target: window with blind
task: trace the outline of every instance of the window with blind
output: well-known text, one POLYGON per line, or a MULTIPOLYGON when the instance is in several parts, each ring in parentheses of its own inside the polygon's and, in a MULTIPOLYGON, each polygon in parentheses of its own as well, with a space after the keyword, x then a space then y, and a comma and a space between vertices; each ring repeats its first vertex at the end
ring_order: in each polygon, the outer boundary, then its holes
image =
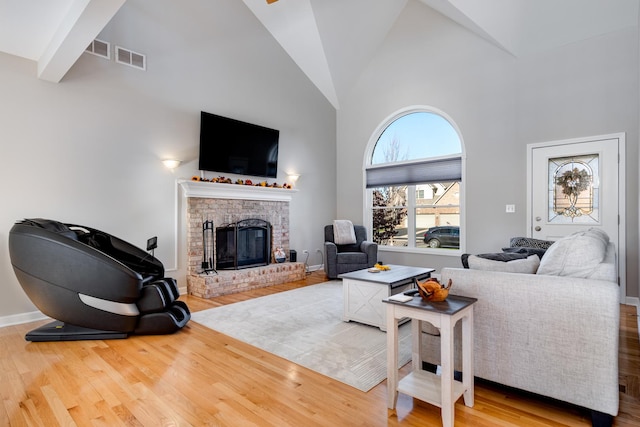
POLYGON ((449 251, 460 248, 461 191, 463 172, 462 142, 458 131, 443 114, 428 108, 412 108, 393 116, 380 126, 378 135, 366 165, 365 175, 368 206, 367 214, 370 219, 373 240, 382 246, 416 248, 426 250, 449 251))

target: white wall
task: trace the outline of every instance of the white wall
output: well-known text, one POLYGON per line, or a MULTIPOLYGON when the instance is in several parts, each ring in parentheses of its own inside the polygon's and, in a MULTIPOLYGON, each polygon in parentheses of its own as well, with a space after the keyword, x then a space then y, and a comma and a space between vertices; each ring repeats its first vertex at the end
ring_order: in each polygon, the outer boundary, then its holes
POLYGON ((176 236, 176 208, 175 179, 196 175, 200 110, 206 111, 280 129, 278 181, 283 182, 290 170, 301 174, 291 206, 291 247, 300 252, 322 247, 322 226, 335 216, 335 110, 266 31, 242 2, 193 0, 187 5, 169 0, 146 2, 131 0, 126 3, 98 38, 147 55, 147 72, 141 71, 84 53, 59 85, 37 80, 33 62, 0 53, 0 157, 6 162, 0 170, 2 205, 0 212, 0 281, 4 293, 0 301, 0 324, 35 310, 14 277, 7 248, 8 232, 15 221, 27 217, 46 217, 102 229, 144 248, 147 237, 159 236, 157 255, 177 279, 184 285, 185 264, 174 248, 183 240, 182 227, 176 236), (170 156, 185 161, 174 173, 166 170, 159 160, 170 156))
MULTIPOLYGON (((635 164, 638 154, 638 35, 635 28, 570 45, 534 57, 516 58, 481 39, 419 2, 410 1, 374 58, 338 112, 338 216, 363 222, 363 157, 372 132, 389 115, 409 105, 427 105, 442 110, 453 119, 461 131, 467 156, 464 194, 466 198, 466 251, 472 253, 493 252, 507 245, 511 236, 526 235, 526 147, 528 143, 619 132, 627 133, 627 294, 638 296, 638 202, 638 176, 635 164), (505 204, 516 204, 516 214, 505 214, 505 204)), ((458 257, 385 252, 381 255, 385 261, 438 268, 461 265, 458 257)))

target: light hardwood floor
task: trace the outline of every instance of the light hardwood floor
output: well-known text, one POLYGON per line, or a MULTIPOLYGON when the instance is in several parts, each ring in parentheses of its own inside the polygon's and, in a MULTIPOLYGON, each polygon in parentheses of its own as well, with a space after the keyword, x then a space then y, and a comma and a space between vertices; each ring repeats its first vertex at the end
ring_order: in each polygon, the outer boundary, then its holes
MULTIPOLYGON (((386 385, 384 381, 369 392, 365 393, 199 325, 193 321, 177 334, 160 336, 133 336, 124 340, 29 343, 24 340, 24 334, 45 321, 0 328, 0 426, 289 426, 440 426, 439 409, 400 394, 396 413, 386 409, 386 385)), ((475 407, 467 408, 459 401, 456 405, 455 426, 590 426, 588 411, 484 382, 477 381, 475 391, 475 407)), ((623 305, 621 309, 620 346, 620 373, 621 395, 620 414, 615 420, 615 426, 640 426, 640 353, 635 307, 623 305)), ((195 311, 321 282, 325 280, 324 273, 313 273, 302 281, 207 300, 186 296, 181 298, 195 311)))

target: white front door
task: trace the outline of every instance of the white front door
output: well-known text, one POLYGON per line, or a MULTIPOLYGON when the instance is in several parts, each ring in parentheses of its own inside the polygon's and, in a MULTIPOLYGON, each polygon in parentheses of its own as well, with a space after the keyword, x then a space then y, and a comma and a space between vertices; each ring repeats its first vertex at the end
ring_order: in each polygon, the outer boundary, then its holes
POLYGON ((624 172, 620 157, 624 150, 624 134, 611 135, 550 142, 546 143, 528 145, 528 176, 529 182, 527 230, 530 237, 547 240, 554 240, 577 231, 593 228, 601 228, 607 233, 616 247, 621 288, 624 281, 623 257, 625 240, 621 229, 624 223, 619 217, 624 214, 624 172))

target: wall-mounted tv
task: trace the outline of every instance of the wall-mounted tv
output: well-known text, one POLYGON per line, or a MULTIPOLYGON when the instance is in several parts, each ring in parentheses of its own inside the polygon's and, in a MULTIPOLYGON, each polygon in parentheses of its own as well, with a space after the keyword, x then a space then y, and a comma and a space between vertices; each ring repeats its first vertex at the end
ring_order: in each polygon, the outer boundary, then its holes
POLYGON ((265 127, 201 111, 199 170, 262 177, 276 178, 277 174, 279 131, 265 127))

